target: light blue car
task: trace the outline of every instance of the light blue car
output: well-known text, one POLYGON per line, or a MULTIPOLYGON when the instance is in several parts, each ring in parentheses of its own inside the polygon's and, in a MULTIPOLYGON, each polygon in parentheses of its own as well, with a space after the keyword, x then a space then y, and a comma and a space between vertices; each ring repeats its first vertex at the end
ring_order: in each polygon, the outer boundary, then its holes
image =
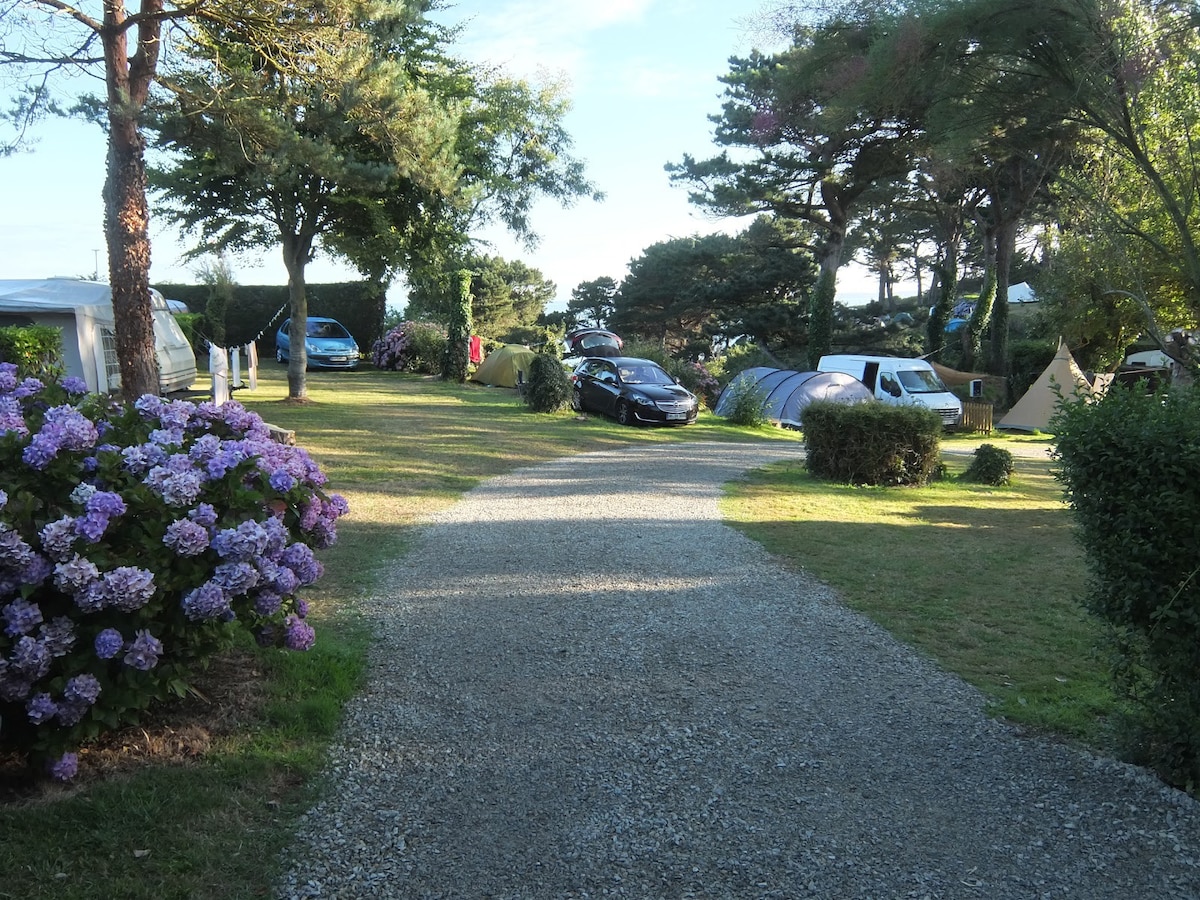
MULTIPOLYGON (((355 339, 341 323, 332 318, 308 317, 307 322, 305 347, 307 355, 307 366, 311 368, 340 369, 354 369, 358 367, 360 351, 355 339)), ((290 318, 282 323, 276 334, 276 358, 279 363, 287 363, 290 358, 290 318)))

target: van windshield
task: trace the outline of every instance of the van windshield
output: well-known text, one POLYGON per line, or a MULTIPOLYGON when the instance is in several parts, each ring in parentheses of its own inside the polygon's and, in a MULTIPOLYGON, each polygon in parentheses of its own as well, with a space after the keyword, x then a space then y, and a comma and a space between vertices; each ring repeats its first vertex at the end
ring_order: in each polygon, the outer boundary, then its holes
POLYGON ((928 370, 900 370, 897 375, 905 389, 911 394, 947 392, 947 388, 933 372, 928 370))

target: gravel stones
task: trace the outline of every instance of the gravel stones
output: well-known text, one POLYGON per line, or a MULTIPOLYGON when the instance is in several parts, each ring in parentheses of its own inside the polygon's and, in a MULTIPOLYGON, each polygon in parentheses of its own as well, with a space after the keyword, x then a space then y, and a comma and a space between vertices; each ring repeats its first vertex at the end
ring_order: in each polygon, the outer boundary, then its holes
POLYGON ((983 714, 984 698, 843 606, 825 585, 777 566, 761 548, 720 522, 720 485, 769 460, 802 458, 798 445, 697 444, 617 450, 562 459, 490 480, 429 521, 411 552, 395 564, 388 593, 360 604, 377 629, 367 689, 349 705, 331 756, 322 797, 302 821, 277 895, 289 898, 989 898, 1194 898, 1200 895, 1200 805, 1144 772, 1055 742, 1024 737, 983 714))

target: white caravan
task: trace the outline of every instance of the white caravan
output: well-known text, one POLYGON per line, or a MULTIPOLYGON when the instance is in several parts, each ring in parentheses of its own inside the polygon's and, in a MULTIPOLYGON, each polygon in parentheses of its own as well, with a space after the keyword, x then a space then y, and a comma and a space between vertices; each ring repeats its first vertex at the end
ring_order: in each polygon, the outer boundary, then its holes
MULTIPOLYGON (((117 391, 121 385, 116 353, 114 316, 109 284, 65 278, 39 280, 0 280, 0 325, 43 325, 61 329, 65 374, 82 378, 93 392, 105 393, 117 391)), ((151 288, 152 315, 161 392, 166 393, 190 388, 198 377, 194 352, 160 293, 151 288)))
POLYGON ((961 420, 963 408, 960 399, 949 391, 929 362, 920 359, 859 355, 826 355, 819 359, 818 372, 838 372, 850 375, 861 381, 877 399, 890 404, 921 404, 939 414, 944 426, 956 426, 961 420))

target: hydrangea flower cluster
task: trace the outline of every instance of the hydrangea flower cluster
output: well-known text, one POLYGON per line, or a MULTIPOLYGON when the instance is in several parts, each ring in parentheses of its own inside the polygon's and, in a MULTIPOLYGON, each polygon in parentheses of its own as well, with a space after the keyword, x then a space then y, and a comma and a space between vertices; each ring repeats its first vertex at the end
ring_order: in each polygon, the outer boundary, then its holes
POLYGON ((421 372, 435 375, 441 370, 441 357, 447 344, 447 334, 445 328, 434 323, 410 321, 404 321, 375 342, 372 348, 372 361, 377 368, 398 371, 421 372))
POLYGON ((0 362, 0 743, 44 760, 53 778, 70 779, 78 767, 74 747, 108 727, 115 727, 153 700, 184 689, 195 666, 226 643, 236 628, 249 628, 261 644, 306 651, 316 637, 306 620, 307 606, 296 594, 322 577, 322 566, 313 553, 336 541, 336 520, 349 510, 343 497, 325 492, 326 476, 302 448, 276 443, 260 417, 237 403, 192 403, 146 395, 131 405, 88 393, 79 378, 52 385, 19 376, 14 365, 0 362))

